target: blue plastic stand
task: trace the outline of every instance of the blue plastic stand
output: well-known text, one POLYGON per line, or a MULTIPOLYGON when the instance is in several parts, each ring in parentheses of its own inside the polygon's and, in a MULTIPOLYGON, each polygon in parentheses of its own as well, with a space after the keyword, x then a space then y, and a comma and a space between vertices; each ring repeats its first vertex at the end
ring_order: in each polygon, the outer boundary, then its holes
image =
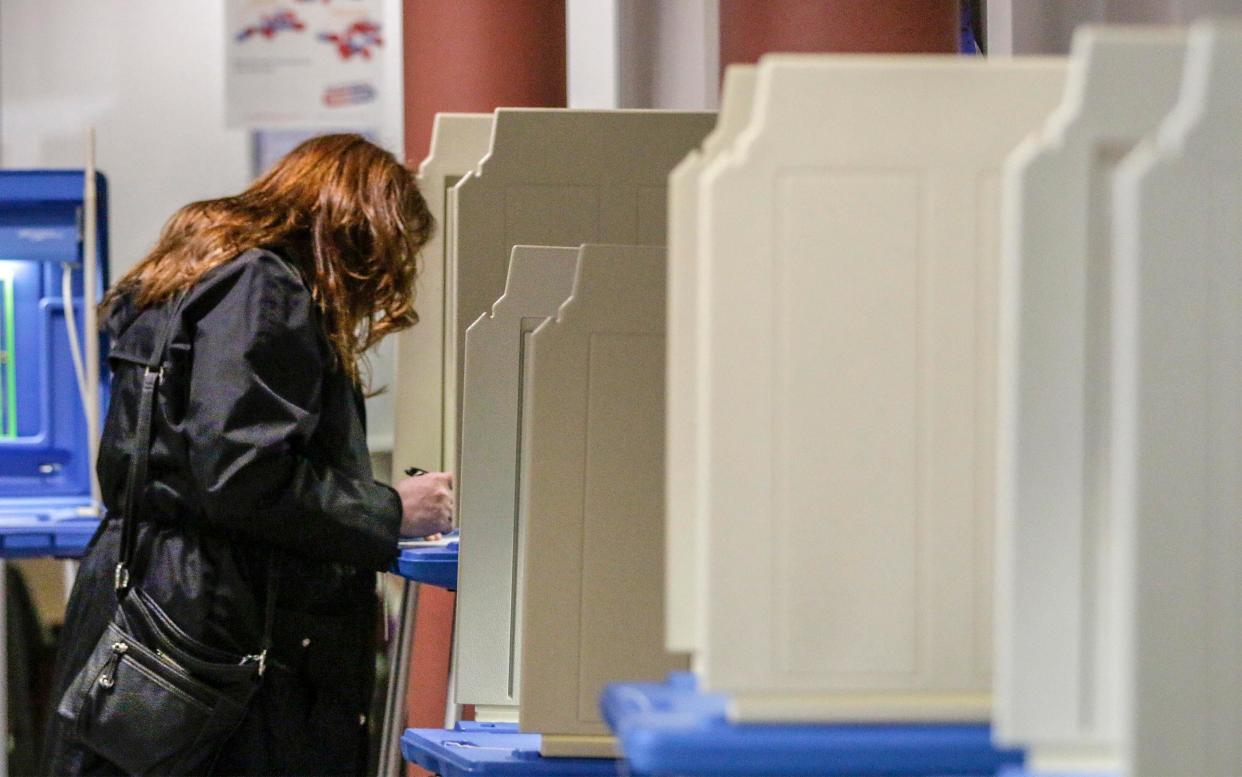
POLYGON ((459 542, 452 542, 447 545, 439 546, 403 549, 395 563, 393 572, 411 581, 456 591, 459 551, 459 542))
POLYGON ((0 511, 0 559, 13 559, 43 557, 70 558, 79 558, 85 553, 88 543, 98 528, 99 519, 76 517, 61 519, 34 516, 22 517, 11 514, 11 506, 5 505, 0 511))
POLYGON ((455 730, 461 732, 478 732, 503 733, 515 734, 520 733, 517 723, 495 722, 465 721, 458 721, 455 726, 455 730))
POLYGON ((721 694, 699 692, 692 674, 672 674, 665 683, 617 684, 606 687, 600 703, 606 721, 618 738, 621 748, 634 772, 657 776, 702 777, 731 775, 751 777, 820 777, 941 776, 994 775, 1002 766, 1022 764, 1021 752, 998 750, 990 743, 990 726, 963 724, 821 724, 813 725, 735 724, 726 719, 727 698, 721 694))
POLYGON ((593 777, 597 775, 613 776, 623 774, 622 763, 614 759, 544 758, 539 754, 541 735, 501 731, 474 731, 431 729, 408 729, 400 740, 403 758, 443 777, 458 777, 462 775, 489 775, 503 777, 593 777))
POLYGON ((1122 777, 1119 772, 1066 772, 1062 771, 1050 772, 1039 772, 1016 766, 1009 766, 996 773, 996 777, 1122 777))
MULTIPOLYGON (((0 559, 39 556, 80 556, 97 525, 91 494, 89 450, 86 425, 71 356, 62 287, 63 274, 69 271, 72 302, 77 318, 80 341, 85 337, 80 226, 84 179, 81 170, 35 171, 0 171, 0 507, 0 559)), ((107 280, 107 184, 102 175, 96 176, 97 204, 98 287, 102 292, 107 280)), ((101 376, 101 406, 106 398, 106 374, 101 376)), ((106 344, 101 337, 100 358, 106 357, 106 344)))

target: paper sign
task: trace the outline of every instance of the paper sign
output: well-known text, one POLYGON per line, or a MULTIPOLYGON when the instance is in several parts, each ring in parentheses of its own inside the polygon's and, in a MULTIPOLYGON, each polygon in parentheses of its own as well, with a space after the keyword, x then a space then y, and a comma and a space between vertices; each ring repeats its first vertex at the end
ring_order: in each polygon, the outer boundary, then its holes
POLYGON ((382 0, 227 0, 226 29, 226 116, 228 127, 337 126, 376 126, 382 121, 383 51, 386 44, 382 0))

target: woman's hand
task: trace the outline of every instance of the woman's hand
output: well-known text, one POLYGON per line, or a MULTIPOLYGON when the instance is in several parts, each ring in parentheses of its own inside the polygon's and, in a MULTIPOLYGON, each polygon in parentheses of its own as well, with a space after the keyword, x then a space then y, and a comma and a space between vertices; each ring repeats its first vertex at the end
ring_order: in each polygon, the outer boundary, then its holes
POLYGON ((395 487, 402 501, 403 516, 400 532, 402 536, 429 537, 451 529, 454 510, 454 497, 452 489, 452 477, 450 473, 432 472, 402 480, 395 487))

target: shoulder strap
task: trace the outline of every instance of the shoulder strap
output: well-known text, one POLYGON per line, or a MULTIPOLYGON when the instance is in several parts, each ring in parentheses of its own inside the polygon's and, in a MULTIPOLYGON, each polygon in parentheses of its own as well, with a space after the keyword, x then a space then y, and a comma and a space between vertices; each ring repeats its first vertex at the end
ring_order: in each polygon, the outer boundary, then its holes
POLYGON ((141 492, 145 485, 151 445, 153 408, 155 393, 163 374, 163 363, 184 298, 184 293, 168 306, 168 317, 145 364, 137 414, 133 445, 127 477, 122 522, 120 557, 115 570, 114 583, 119 595, 128 590, 133 559, 136 548, 141 492))
MULTIPOLYGON (((114 582, 118 597, 122 597, 129 590, 137 541, 141 494, 146 483, 148 464, 152 440, 152 429, 155 394, 163 375, 163 364, 186 295, 184 291, 168 308, 168 317, 145 365, 135 427, 134 446, 127 475, 122 525, 120 558, 115 569, 114 582)), ((261 652, 252 658, 257 659, 261 676, 266 668, 266 656, 272 642, 278 579, 277 561, 274 552, 269 559, 261 652)))

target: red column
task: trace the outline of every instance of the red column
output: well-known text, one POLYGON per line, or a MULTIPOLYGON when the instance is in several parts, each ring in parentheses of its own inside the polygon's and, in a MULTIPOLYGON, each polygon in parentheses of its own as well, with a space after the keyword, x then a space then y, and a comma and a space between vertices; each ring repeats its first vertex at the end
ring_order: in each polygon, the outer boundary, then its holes
MULTIPOLYGON (((566 103, 566 46, 565 3, 561 0, 403 0, 405 153, 407 165, 415 166, 428 155, 434 116, 439 112, 489 112, 498 107, 564 107, 566 103)), ((450 664, 455 594, 429 586, 422 586, 419 598, 406 700, 406 724, 410 727, 438 728, 443 726, 450 664)), ((410 777, 430 774, 414 765, 407 765, 410 777)))
POLYGON ((405 149, 408 163, 415 165, 427 155, 434 117, 437 112, 489 112, 498 107, 564 107, 566 103, 566 46, 565 3, 554 0, 404 0, 405 149))
POLYGON ((722 69, 732 63, 753 63, 763 54, 771 52, 953 53, 957 51, 960 25, 960 3, 956 0, 720 0, 720 59, 722 69))

